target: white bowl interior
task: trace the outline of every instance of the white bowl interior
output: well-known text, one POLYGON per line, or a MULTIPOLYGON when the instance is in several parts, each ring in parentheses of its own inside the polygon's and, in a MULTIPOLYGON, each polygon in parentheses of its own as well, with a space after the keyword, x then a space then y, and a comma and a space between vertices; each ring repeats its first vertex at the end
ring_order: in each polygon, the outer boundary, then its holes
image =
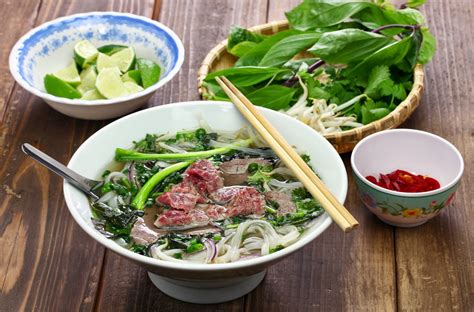
POLYGON ((97 47, 108 44, 118 44, 131 46, 135 49, 137 57, 141 57, 153 60, 161 66, 161 79, 166 78, 177 64, 180 51, 183 47, 178 47, 177 38, 169 29, 159 23, 146 18, 128 14, 109 12, 94 12, 91 13, 72 15, 49 22, 33 30, 22 38, 13 49, 11 59, 12 72, 25 81, 28 86, 44 91, 43 79, 46 74, 55 72, 67 66, 73 59, 73 47, 79 41, 85 39, 89 40, 97 47))
POLYGON ((359 143, 353 151, 352 160, 354 169, 360 176, 364 177, 370 175, 378 178, 380 173, 388 173, 398 169, 405 170, 413 173, 430 176, 438 180, 442 187, 448 186, 458 179, 463 170, 463 164, 462 157, 454 146, 447 141, 433 134, 421 131, 409 129, 394 129, 380 132, 368 137, 359 143))
MULTIPOLYGON (((131 142, 141 139, 148 133, 162 133, 199 128, 199 120, 203 120, 216 130, 235 131, 248 124, 231 103, 223 102, 209 102, 202 101, 171 104, 141 111, 122 118, 101 129, 82 144, 70 160, 68 167, 87 177, 98 179, 104 170, 114 166, 113 162, 115 147, 127 148, 132 146, 131 142)), ((342 160, 334 148, 323 137, 307 126, 296 120, 280 113, 266 109, 261 109, 270 122, 278 129, 289 143, 297 147, 298 151, 310 155, 312 166, 340 202, 344 202, 347 191, 347 176, 342 160)), ((72 215, 80 226, 90 235, 99 242, 118 253, 133 259, 149 264, 180 268, 180 264, 165 262, 136 254, 121 247, 104 237, 93 228, 90 218, 91 214, 87 198, 84 194, 65 182, 64 187, 65 198, 72 215)), ((190 265, 196 269, 215 269, 219 267, 239 267, 271 260, 293 251, 307 243, 324 231, 330 225, 331 220, 327 214, 323 214, 315 225, 299 241, 279 252, 260 258, 228 264, 204 265, 190 265)))

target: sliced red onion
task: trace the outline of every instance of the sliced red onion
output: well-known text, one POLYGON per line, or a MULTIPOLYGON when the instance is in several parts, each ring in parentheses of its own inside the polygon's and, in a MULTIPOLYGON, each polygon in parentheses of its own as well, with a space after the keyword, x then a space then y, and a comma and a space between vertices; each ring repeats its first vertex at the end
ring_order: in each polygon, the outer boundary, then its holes
POLYGON ((217 255, 217 247, 212 239, 210 239, 206 238, 202 240, 206 248, 206 258, 205 263, 209 263, 212 262, 217 255))

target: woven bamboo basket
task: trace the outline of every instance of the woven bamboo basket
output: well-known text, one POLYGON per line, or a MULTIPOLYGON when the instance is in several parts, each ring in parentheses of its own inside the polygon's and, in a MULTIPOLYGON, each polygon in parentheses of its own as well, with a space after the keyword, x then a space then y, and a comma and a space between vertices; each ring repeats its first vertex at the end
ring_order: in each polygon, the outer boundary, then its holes
MULTIPOLYGON (((360 140, 369 135, 382 130, 396 128, 408 118, 418 106, 420 102, 423 89, 424 71, 422 65, 419 64, 415 67, 413 87, 405 100, 399 104, 395 110, 383 118, 361 127, 336 133, 324 135, 336 149, 340 153, 350 152, 360 140)), ((228 53, 226 49, 227 43, 226 39, 212 49, 207 55, 201 65, 198 72, 198 90, 201 96, 208 91, 202 84, 208 73, 227 68, 232 67, 236 60, 234 56, 228 53)), ((282 20, 252 27, 248 29, 261 34, 270 35, 289 28, 287 20, 282 20)))

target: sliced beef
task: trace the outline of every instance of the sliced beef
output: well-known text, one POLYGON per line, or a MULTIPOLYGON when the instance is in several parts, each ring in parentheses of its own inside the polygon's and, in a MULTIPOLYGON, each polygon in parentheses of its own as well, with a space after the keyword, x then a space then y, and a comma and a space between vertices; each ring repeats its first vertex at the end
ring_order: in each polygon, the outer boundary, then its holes
POLYGON ((182 182, 172 187, 170 191, 164 193, 157 198, 157 203, 166 205, 172 208, 187 211, 189 211, 195 207, 197 203, 203 203, 207 200, 201 195, 199 193, 194 186, 194 185, 188 182, 182 182))
POLYGON ((130 234, 136 244, 142 245, 146 245, 151 244, 157 241, 160 236, 160 234, 154 231, 147 226, 142 218, 138 218, 136 222, 134 224, 131 230, 131 234, 130 234))
POLYGON ((227 217, 227 210, 224 206, 213 204, 206 204, 202 205, 198 205, 196 208, 200 210, 204 211, 211 221, 216 221, 221 220, 227 217))
POLYGON ((222 204, 228 203, 231 199, 244 189, 248 188, 252 188, 253 187, 243 186, 231 186, 229 187, 224 187, 219 189, 215 192, 209 195, 210 199, 217 203, 222 204))
POLYGON ((224 186, 240 185, 246 182, 249 175, 248 170, 249 164, 256 163, 260 165, 268 165, 272 164, 269 161, 262 158, 247 158, 241 159, 237 158, 229 161, 223 162, 220 166, 220 170, 223 172, 224 186))
POLYGON ((175 226, 190 225, 203 226, 208 224, 210 220, 208 216, 206 215, 204 211, 196 209, 192 209, 191 211, 187 212, 181 210, 177 210, 171 209, 159 215, 155 222, 155 226, 159 228, 169 226, 175 226))
POLYGON ((277 214, 278 216, 282 216, 293 212, 296 211, 296 206, 293 202, 290 196, 284 193, 277 192, 273 191, 269 191, 264 193, 265 198, 267 201, 276 203, 278 205, 277 214))
POLYGON ((204 195, 215 192, 219 188, 223 187, 223 179, 219 170, 208 160, 199 160, 191 165, 185 172, 184 182, 188 182, 195 186, 198 191, 201 195, 204 195))
POLYGON ((240 215, 263 215, 265 202, 263 195, 258 192, 255 188, 251 187, 239 187, 238 190, 230 200, 226 206, 227 210, 227 215, 228 217, 240 215))

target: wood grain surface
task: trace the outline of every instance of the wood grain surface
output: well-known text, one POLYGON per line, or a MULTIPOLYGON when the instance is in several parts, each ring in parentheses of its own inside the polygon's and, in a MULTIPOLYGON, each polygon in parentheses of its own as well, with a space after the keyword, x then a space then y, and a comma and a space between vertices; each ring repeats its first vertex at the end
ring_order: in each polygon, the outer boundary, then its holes
POLYGON ((179 74, 150 100, 149 106, 197 99, 197 69, 210 48, 225 38, 231 24, 250 26, 284 18, 284 12, 301 1, 294 0, 105 0, 19 1, 7 0, 2 3, 0 26, 0 68, 6 74, 0 75, 0 177, 0 311, 74 311, 78 310, 117 311, 393 311, 474 311, 474 200, 472 194, 474 151, 473 69, 474 57, 472 0, 442 1, 430 0, 423 9, 438 41, 438 52, 426 71, 425 92, 421 105, 404 126, 429 131, 444 137, 456 145, 464 156, 466 168, 454 205, 425 225, 412 229, 396 229, 381 222, 366 210, 358 199, 347 155, 343 156, 350 182, 346 205, 361 223, 357 231, 344 235, 334 225, 307 247, 270 268, 264 282, 246 297, 218 305, 194 305, 180 302, 163 294, 151 284, 144 269, 104 249, 82 232, 69 215, 62 194, 62 180, 24 156, 19 149, 20 143, 29 142, 65 163, 81 143, 94 132, 109 122, 91 122, 74 119, 61 115, 14 83, 8 72, 8 54, 15 41, 29 29, 55 17, 86 11, 109 10, 128 12, 153 17, 173 29, 182 40, 186 51, 186 59, 179 74))

